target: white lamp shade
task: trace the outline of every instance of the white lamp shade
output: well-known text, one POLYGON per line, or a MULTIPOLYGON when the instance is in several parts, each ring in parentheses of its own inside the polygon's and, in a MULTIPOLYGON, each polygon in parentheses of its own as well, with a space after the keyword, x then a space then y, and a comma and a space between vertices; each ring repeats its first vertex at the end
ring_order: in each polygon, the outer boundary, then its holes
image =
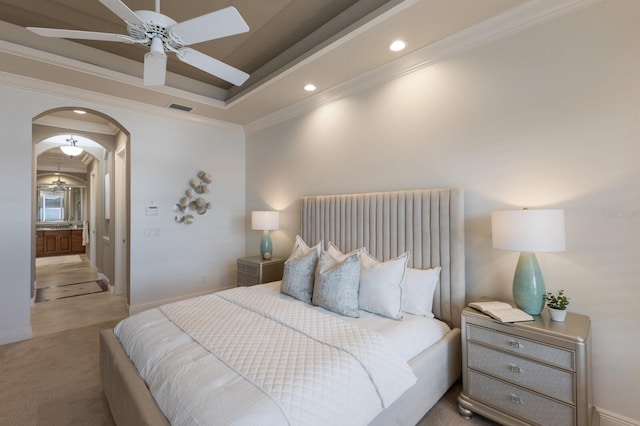
POLYGON ((494 248, 525 252, 560 252, 565 250, 565 232, 564 211, 559 209, 552 209, 530 210, 525 209, 521 210, 497 211, 491 213, 492 227, 492 240, 494 248))
POLYGON ((253 211, 251 215, 251 225, 252 229, 257 230, 275 230, 279 228, 279 212, 275 211, 253 211))

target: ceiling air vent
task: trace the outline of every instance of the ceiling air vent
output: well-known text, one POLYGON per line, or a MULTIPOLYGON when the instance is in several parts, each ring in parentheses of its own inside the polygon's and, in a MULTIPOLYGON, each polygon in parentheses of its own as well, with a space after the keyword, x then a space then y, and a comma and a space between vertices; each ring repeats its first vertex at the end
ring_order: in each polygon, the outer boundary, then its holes
POLYGON ((189 112, 194 108, 186 106, 174 103, 172 103, 167 106, 170 108, 171 108, 183 111, 189 112))

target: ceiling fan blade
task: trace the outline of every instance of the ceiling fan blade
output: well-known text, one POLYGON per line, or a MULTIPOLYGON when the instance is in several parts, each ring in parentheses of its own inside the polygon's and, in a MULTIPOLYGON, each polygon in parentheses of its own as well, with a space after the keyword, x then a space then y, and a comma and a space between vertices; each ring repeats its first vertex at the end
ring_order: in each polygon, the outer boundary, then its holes
POLYGON ((184 46, 246 32, 249 31, 249 27, 235 7, 230 6, 226 8, 216 11, 173 25, 170 29, 171 35, 176 37, 184 46))
POLYGON ((118 0, 99 0, 102 4, 127 23, 140 25, 146 28, 146 23, 141 19, 127 6, 122 1, 118 0))
POLYGON ((250 76, 246 73, 220 61, 202 53, 190 48, 180 48, 177 53, 177 57, 182 61, 197 68, 231 83, 237 86, 241 86, 250 76))
POLYGON ((151 51, 146 53, 144 59, 144 69, 143 82, 144 86, 162 86, 165 82, 167 57, 164 52, 151 51))
POLYGON ((33 27, 27 27, 27 29, 42 36, 49 37, 94 40, 106 41, 125 42, 131 42, 131 37, 125 35, 109 33, 72 30, 33 27))

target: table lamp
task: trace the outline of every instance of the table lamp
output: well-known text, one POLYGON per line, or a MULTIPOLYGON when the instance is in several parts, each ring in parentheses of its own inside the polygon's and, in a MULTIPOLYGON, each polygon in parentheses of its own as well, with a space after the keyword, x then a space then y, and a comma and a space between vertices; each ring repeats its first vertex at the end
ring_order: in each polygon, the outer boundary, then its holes
POLYGON ((515 272, 513 283, 513 296, 516 306, 520 309, 532 315, 539 315, 544 305, 545 285, 535 252, 559 252, 565 250, 565 238, 564 211, 559 209, 546 209, 534 210, 524 209, 520 210, 497 211, 491 213, 492 229, 492 240, 494 248, 521 252, 519 258, 515 272))
POLYGON ((266 260, 271 259, 272 255, 272 243, 269 231, 278 229, 279 225, 279 212, 275 211, 252 211, 251 218, 251 226, 253 230, 262 230, 263 232, 260 248, 261 257, 266 260))

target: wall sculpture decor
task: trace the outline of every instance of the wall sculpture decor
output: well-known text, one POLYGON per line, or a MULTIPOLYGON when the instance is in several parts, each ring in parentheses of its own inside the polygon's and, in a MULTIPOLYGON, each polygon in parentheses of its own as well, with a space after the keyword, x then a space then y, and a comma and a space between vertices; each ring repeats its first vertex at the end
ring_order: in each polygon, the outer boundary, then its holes
POLYGON ((177 223, 192 224, 194 219, 194 213, 201 215, 205 214, 211 207, 211 203, 205 200, 201 195, 209 192, 208 186, 212 181, 211 176, 203 171, 197 172, 197 178, 190 179, 189 184, 189 188, 185 190, 185 194, 173 208, 176 213, 175 220, 177 223))

